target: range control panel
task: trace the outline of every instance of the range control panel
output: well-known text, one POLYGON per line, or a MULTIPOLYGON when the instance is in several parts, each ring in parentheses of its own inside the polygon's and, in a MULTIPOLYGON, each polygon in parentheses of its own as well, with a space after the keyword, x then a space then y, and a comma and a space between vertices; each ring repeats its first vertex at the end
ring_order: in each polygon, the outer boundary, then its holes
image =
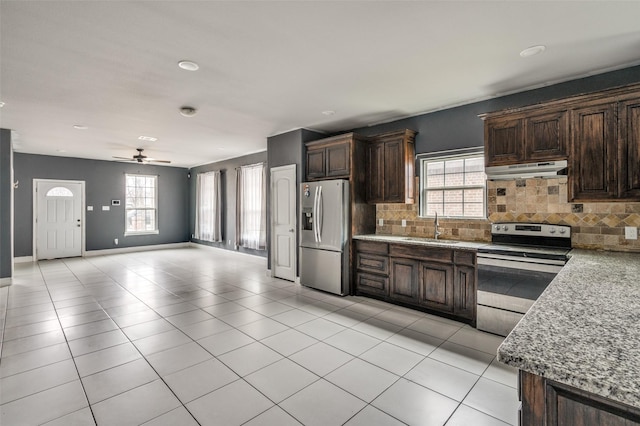
POLYGON ((571 236, 571 227, 562 225, 541 224, 525 223, 496 223, 492 225, 492 235, 510 235, 533 236, 543 237, 570 238, 571 236))

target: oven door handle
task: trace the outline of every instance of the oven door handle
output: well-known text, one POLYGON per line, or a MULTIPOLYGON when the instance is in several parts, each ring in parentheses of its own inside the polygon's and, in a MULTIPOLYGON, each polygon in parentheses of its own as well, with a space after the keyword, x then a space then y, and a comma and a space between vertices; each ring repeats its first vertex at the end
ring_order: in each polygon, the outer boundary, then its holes
POLYGON ((478 256, 477 259, 478 268, 484 265, 488 266, 499 267, 511 269, 532 271, 554 273, 559 273, 565 263, 560 261, 545 259, 535 259, 529 258, 525 261, 516 260, 513 258, 506 259, 505 256, 493 255, 492 257, 478 256))

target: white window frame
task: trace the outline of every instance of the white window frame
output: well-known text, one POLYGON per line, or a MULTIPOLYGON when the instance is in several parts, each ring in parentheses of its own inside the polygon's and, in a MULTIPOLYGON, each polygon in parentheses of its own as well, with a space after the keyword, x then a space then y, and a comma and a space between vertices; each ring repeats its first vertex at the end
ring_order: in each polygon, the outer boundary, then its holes
POLYGON ((487 192, 486 175, 483 185, 466 185, 446 187, 428 188, 426 180, 427 176, 426 170, 428 163, 454 160, 478 158, 480 157, 484 159, 484 151, 483 147, 476 147, 456 150, 444 151, 418 155, 420 171, 420 194, 419 217, 428 218, 433 218, 434 215, 427 215, 427 191, 435 189, 449 189, 453 190, 460 189, 483 189, 483 212, 482 216, 448 216, 443 214, 441 217, 454 219, 475 220, 487 220, 487 192))
POLYGON ((131 236, 146 235, 159 234, 158 213, 158 175, 132 174, 127 173, 125 176, 125 223, 124 221, 125 229, 124 236, 131 236), (127 179, 130 177, 137 177, 154 178, 154 205, 151 209, 147 207, 143 208, 129 207, 127 191, 127 179), (155 229, 153 230, 131 231, 127 231, 128 212, 132 210, 153 210, 155 218, 154 217, 155 229))

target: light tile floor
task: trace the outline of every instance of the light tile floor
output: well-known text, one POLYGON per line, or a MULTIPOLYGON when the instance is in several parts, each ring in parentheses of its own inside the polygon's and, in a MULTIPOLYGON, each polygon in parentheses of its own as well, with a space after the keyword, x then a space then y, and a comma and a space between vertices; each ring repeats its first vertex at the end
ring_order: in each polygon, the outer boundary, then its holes
POLYGON ((502 339, 453 321, 361 297, 337 297, 267 276, 265 259, 216 249, 187 248, 18 264, 12 286, 0 288, 0 424, 5 425, 298 425, 496 425, 517 424, 516 371, 496 362, 496 350, 502 339))

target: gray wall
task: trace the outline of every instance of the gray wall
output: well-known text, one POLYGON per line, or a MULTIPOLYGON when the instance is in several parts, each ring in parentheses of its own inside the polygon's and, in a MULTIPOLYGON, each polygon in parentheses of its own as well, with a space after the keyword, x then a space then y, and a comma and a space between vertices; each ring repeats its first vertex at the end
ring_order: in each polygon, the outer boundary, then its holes
MULTIPOLYGON (((256 153, 223 161, 196 167, 189 170, 191 177, 189 180, 188 189, 190 203, 190 207, 188 223, 189 235, 192 236, 191 240, 194 242, 228 250, 235 250, 236 203, 236 168, 245 165, 253 164, 267 161, 267 151, 256 153), (223 227, 223 242, 219 243, 214 243, 196 240, 193 236, 195 229, 195 208, 196 174, 215 170, 220 170, 222 183, 222 202, 224 206, 222 217, 223 227)), ((253 250, 240 247, 238 251, 263 257, 267 257, 267 251, 257 250, 253 250)))
POLYGON ((432 152, 453 149, 483 146, 484 140, 484 131, 483 122, 477 115, 484 113, 514 107, 519 107, 559 98, 616 87, 622 85, 640 82, 640 66, 620 70, 558 84, 453 108, 425 114, 378 125, 355 129, 346 129, 340 133, 352 131, 365 135, 372 135, 384 132, 408 128, 419 132, 416 136, 416 153, 432 152))
POLYGON ((184 242, 189 241, 188 219, 189 201, 187 186, 187 169, 181 168, 106 161, 15 153, 14 158, 15 179, 21 183, 15 193, 15 207, 17 213, 15 219, 15 257, 32 256, 33 220, 33 178, 47 179, 78 180, 85 181, 86 205, 95 207, 93 211, 86 211, 86 251, 94 250, 184 242), (125 224, 125 173, 158 175, 158 217, 159 235, 124 236, 125 224), (101 206, 110 204, 112 199, 121 199, 121 207, 111 206, 111 211, 102 211, 101 206), (119 246, 114 245, 114 238, 119 238, 119 246))
POLYGON ((12 230, 11 223, 11 213, 13 209, 11 202, 12 182, 11 174, 12 158, 11 131, 7 129, 0 129, 0 279, 12 276, 12 269, 11 234, 12 230))
MULTIPOLYGON (((298 187, 304 178, 306 171, 306 161, 304 149, 304 143, 310 141, 324 138, 326 135, 306 129, 299 129, 267 138, 268 166, 268 170, 274 167, 296 164, 296 182, 298 187)), ((270 190, 270 185, 269 183, 267 197, 267 240, 270 244, 271 239, 270 218, 271 207, 270 190)), ((298 220, 300 216, 299 203, 296 203, 296 213, 298 220)), ((269 244, 268 263, 270 269, 271 267, 271 253, 269 244)), ((299 243, 299 232, 297 235, 296 247, 299 243)), ((296 190, 296 197, 299 195, 296 190)))

